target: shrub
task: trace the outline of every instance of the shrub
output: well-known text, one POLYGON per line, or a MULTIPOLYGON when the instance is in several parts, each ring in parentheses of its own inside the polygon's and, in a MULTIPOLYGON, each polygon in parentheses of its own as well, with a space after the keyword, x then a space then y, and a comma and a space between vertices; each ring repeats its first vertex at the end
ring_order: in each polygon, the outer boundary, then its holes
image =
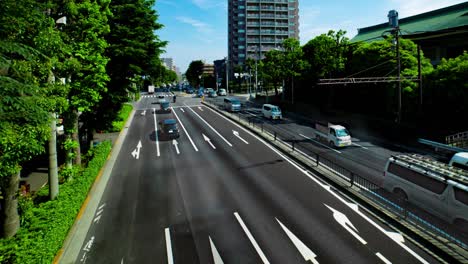
MULTIPOLYGON (((80 175, 75 176, 73 181, 66 182, 60 185, 60 191, 56 200, 44 202, 40 202, 28 196, 20 198, 19 204, 19 208, 21 215, 21 228, 15 237, 8 239, 0 239, 0 263, 51 263, 62 245, 96 177, 103 166, 111 149, 111 143, 107 141, 93 148, 93 156, 88 163, 88 167, 83 170, 80 175)), ((37 193, 40 197, 44 195, 47 187, 37 193)))
POLYGON ((112 127, 110 131, 108 132, 120 132, 123 128, 133 108, 132 105, 128 104, 123 104, 122 108, 121 109, 118 114, 118 116, 115 121, 112 122, 112 127))

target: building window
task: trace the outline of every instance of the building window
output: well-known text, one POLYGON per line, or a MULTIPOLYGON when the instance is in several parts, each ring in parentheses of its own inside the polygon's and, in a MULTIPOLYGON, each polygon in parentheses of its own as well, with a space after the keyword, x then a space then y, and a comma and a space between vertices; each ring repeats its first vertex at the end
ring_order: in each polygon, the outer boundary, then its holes
POLYGON ((239 54, 239 58, 244 58, 245 56, 245 54, 239 54))
POLYGON ((238 33, 245 33, 245 30, 244 29, 240 29, 239 28, 238 33))

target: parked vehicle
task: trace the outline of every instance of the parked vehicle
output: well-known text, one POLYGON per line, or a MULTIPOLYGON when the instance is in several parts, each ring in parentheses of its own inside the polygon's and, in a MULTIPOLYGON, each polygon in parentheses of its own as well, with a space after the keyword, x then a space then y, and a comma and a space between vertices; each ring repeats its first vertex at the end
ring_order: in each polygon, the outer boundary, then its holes
POLYGON ((388 160, 385 168, 383 189, 396 194, 398 198, 409 202, 450 223, 454 223, 455 225, 463 230, 468 230, 468 171, 461 171, 445 164, 420 155, 413 154, 411 155, 403 155, 393 156, 388 160))
POLYGON ((176 120, 174 119, 166 119, 159 122, 160 130, 160 136, 164 138, 162 139, 171 139, 178 138, 180 135, 178 125, 176 120))
POLYGON ((449 167, 450 166, 468 171, 468 152, 459 152, 461 153, 456 153, 452 158, 449 163, 449 167))
POLYGON ((224 101, 224 109, 228 110, 226 111, 237 112, 241 110, 241 104, 239 100, 235 98, 225 98, 224 101))
POLYGON ((149 85, 148 88, 148 94, 153 94, 155 91, 155 86, 151 85, 149 85))
POLYGON ((218 92, 218 96, 226 96, 227 94, 226 89, 219 89, 218 92))
POLYGON ((206 88, 205 91, 205 93, 209 95, 210 93, 214 91, 214 89, 212 88, 206 88))
POLYGON ((353 145, 349 131, 343 126, 339 125, 335 125, 331 123, 321 123, 317 122, 315 125, 315 133, 316 139, 324 141, 328 143, 332 147, 341 147, 353 145))
POLYGON ((262 107, 262 112, 264 117, 270 119, 282 119, 282 114, 281 109, 277 106, 269 104, 264 104, 262 107))

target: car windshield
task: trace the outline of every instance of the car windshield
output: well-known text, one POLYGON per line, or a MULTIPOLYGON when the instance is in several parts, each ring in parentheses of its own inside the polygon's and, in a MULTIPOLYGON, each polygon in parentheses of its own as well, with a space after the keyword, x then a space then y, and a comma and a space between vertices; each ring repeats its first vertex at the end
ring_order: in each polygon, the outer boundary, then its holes
POLYGON ((233 100, 232 102, 231 100, 232 105, 240 105, 240 101, 233 100))
POLYGON ((339 137, 344 137, 349 136, 349 132, 345 129, 339 129, 341 130, 336 130, 336 136, 339 137))
POLYGON ((278 107, 272 107, 272 110, 271 111, 276 113, 281 112, 280 108, 278 107))
POLYGON ((166 125, 167 130, 177 130, 178 128, 177 124, 168 124, 170 125, 166 125))

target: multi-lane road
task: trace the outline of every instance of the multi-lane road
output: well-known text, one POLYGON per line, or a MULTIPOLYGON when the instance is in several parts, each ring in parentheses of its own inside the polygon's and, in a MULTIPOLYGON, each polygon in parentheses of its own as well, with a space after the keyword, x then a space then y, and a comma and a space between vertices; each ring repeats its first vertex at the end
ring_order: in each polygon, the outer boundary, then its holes
MULTIPOLYGON (((437 263, 438 261, 386 225, 377 221, 351 199, 344 196, 312 174, 306 171, 260 139, 206 106, 201 105, 199 99, 179 97, 172 107, 171 113, 160 113, 157 95, 146 95, 137 103, 137 109, 98 207, 99 219, 91 225, 76 263, 300 263, 437 263), (175 140, 160 140, 158 122, 167 118, 177 119, 181 136, 175 140)), ((356 146, 355 151, 372 151, 371 145, 356 146)))

